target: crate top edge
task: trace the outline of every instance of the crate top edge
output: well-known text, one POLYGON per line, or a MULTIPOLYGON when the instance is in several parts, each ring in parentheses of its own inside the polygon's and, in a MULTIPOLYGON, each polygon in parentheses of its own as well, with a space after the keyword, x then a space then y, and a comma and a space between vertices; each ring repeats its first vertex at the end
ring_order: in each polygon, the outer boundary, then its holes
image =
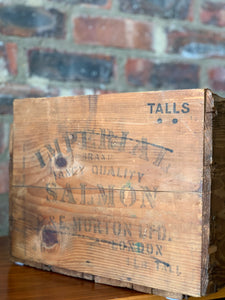
POLYGON ((176 93, 195 92, 203 93, 203 96, 206 90, 210 90, 213 93, 210 89, 206 88, 199 88, 195 89, 182 89, 168 90, 148 91, 127 92, 110 93, 104 94, 99 94, 79 95, 69 96, 41 97, 36 97, 16 98, 15 99, 13 103, 13 107, 19 105, 23 102, 28 100, 37 101, 43 101, 55 99, 56 100, 76 99, 81 98, 87 98, 93 96, 104 97, 104 98, 121 95, 129 95, 140 94, 138 95, 145 94, 160 94, 164 93, 167 94, 176 93))

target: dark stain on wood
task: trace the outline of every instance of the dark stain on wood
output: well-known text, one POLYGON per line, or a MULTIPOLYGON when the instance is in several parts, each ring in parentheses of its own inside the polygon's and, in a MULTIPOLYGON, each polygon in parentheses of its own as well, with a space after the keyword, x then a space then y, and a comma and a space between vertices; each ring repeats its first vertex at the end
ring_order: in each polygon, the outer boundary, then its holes
POLYGON ((58 243, 57 233, 53 230, 45 228, 42 233, 42 239, 46 246, 46 247, 50 247, 49 248, 53 246, 58 243))

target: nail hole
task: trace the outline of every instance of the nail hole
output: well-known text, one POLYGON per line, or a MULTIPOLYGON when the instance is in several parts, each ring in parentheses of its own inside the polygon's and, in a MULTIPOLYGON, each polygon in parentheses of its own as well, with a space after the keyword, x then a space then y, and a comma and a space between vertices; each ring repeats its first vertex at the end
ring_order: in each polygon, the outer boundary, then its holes
POLYGON ((157 121, 157 123, 161 124, 162 123, 162 119, 160 117, 157 121))
POLYGON ((61 156, 57 158, 56 157, 55 164, 60 168, 62 168, 67 166, 67 162, 65 158, 61 156))
POLYGON ((42 237, 43 241, 47 247, 52 247, 53 245, 58 243, 57 234, 57 232, 53 230, 49 229, 44 229, 42 233, 42 237))

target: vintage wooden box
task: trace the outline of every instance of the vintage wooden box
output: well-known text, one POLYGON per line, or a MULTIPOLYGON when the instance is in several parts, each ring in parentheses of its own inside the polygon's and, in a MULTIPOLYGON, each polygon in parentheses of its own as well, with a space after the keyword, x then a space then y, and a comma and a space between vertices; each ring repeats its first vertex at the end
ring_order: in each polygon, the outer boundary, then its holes
POLYGON ((223 99, 213 94, 210 90, 197 89, 170 91, 115 94, 57 98, 24 99, 14 101, 14 120, 11 133, 10 184, 10 216, 11 256, 13 260, 35 267, 115 285, 123 286, 160 294, 164 291, 178 298, 182 295, 198 296, 211 292, 225 284, 225 103, 223 99))

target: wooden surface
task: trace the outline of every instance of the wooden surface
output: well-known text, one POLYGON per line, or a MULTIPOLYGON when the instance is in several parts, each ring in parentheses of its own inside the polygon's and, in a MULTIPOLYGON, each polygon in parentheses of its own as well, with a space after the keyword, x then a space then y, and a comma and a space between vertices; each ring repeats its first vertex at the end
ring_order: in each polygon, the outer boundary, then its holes
POLYGON ((75 97, 18 100, 14 102, 14 119, 11 143, 11 175, 10 208, 11 254, 14 259, 30 265, 74 276, 112 283, 133 288, 149 287, 161 294, 161 290, 171 292, 178 297, 182 294, 197 296, 205 293, 208 281, 209 215, 210 199, 208 191, 211 187, 210 182, 210 163, 208 159, 212 152, 211 129, 207 122, 206 114, 211 112, 211 103, 205 95, 206 90, 184 90, 179 91, 153 92, 75 97))
POLYGON ((95 300, 118 299, 141 300, 163 300, 164 298, 151 295, 145 295, 132 290, 121 288, 116 288, 111 286, 94 283, 90 281, 75 278, 62 275, 55 273, 44 271, 29 267, 17 265, 9 261, 9 251, 8 238, 2 236, 0 239, 0 299, 3 300, 38 300, 36 299, 44 300, 46 299, 63 300, 95 300))
MULTIPOLYGON (((109 299, 138 300, 165 300, 165 298, 161 296, 142 294, 130 289, 111 287, 111 286, 94 283, 90 281, 70 277, 50 272, 43 271, 29 267, 16 265, 9 260, 9 245, 7 237, 0 237, 0 300, 43 300, 47 299, 62 300, 105 300, 109 299)), ((189 300, 204 300, 225 299, 225 288, 216 293, 205 297, 197 298, 190 297, 189 300)))

